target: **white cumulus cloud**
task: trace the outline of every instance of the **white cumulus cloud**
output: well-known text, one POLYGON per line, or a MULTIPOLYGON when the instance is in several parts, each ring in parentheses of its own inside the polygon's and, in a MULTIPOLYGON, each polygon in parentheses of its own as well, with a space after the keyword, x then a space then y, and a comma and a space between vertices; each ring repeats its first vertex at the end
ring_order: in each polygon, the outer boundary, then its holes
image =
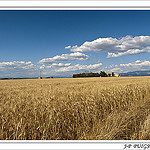
POLYGON ((141 53, 150 52, 150 47, 148 47, 148 48, 140 50, 141 49, 134 49, 128 50, 124 52, 116 53, 118 54, 114 53, 109 53, 108 51, 108 55, 107 58, 116 57, 117 57, 125 55, 132 55, 141 53))
POLYGON ((146 60, 137 60, 134 62, 127 63, 125 64, 115 65, 111 65, 107 67, 103 68, 103 70, 105 70, 107 72, 119 72, 119 73, 123 72, 138 71, 146 70, 150 70, 150 61, 146 60))
POLYGON ((0 62, 0 69, 31 69, 35 68, 35 65, 30 61, 26 62, 22 61, 13 61, 11 62, 0 62))
POLYGON ((86 60, 90 57, 89 56, 79 52, 77 52, 68 54, 57 55, 51 58, 45 58, 39 61, 40 64, 51 64, 55 62, 63 61, 72 60, 86 60))
POLYGON ((71 48, 71 51, 75 52, 80 51, 80 52, 89 51, 101 52, 104 51, 111 51, 116 49, 117 48, 116 45, 120 43, 119 42, 116 38, 108 37, 110 38, 100 38, 95 40, 91 42, 89 42, 87 41, 80 46, 79 47, 76 45, 71 48))
POLYGON ((23 61, 13 61, 11 62, 0 62, 0 77, 32 77, 37 76, 38 72, 38 66, 34 64, 30 61, 27 62, 23 61))
POLYGON ((65 47, 65 49, 70 49, 71 47, 72 46, 69 46, 65 47))
POLYGON ((98 68, 103 65, 101 64, 103 63, 97 63, 99 64, 95 64, 91 65, 92 64, 88 65, 83 65, 77 64, 73 66, 65 67, 55 70, 57 72, 65 72, 70 71, 83 70, 93 70, 98 68))
POLYGON ((150 52, 150 36, 134 36, 136 37, 128 36, 124 36, 126 37, 118 38, 120 39, 110 37, 106 38, 99 38, 93 41, 89 42, 88 41, 84 42, 81 46, 77 46, 77 45, 71 47, 70 45, 70 50, 74 52, 94 51, 97 52, 108 52, 108 58, 113 57, 117 57, 125 55, 134 55, 134 54, 150 52), (117 53, 114 53, 115 52, 117 53))
POLYGON ((124 64, 120 64, 120 67, 133 68, 138 68, 136 69, 145 68, 149 68, 150 70, 150 61, 145 61, 147 60, 141 61, 143 60, 137 60, 137 61, 130 63, 124 64))
POLYGON ((62 63, 58 63, 57 65, 57 63, 53 63, 52 66, 60 67, 69 66, 72 64, 70 63, 65 63, 67 64, 62 63))

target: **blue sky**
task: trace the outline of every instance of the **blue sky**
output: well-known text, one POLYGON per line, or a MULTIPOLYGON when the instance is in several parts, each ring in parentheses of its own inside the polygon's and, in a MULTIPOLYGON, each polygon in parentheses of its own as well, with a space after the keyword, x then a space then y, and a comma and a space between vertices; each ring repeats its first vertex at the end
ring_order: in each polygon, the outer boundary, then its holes
POLYGON ((108 72, 114 71, 119 73, 123 72, 139 70, 150 70, 150 11, 130 11, 132 10, 124 11, 110 11, 104 10, 94 11, 76 11, 78 10, 54 11, 8 11, 0 11, 0 77, 34 77, 39 75, 39 71, 42 70, 42 76, 54 76, 71 77, 73 73, 81 73, 87 71, 97 72, 101 70, 108 72))

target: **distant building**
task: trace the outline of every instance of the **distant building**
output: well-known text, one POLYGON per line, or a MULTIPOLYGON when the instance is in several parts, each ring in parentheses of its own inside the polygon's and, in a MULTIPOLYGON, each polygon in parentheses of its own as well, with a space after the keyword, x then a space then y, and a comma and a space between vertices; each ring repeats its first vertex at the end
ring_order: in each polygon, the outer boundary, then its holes
POLYGON ((111 72, 113 73, 106 73, 107 77, 120 77, 120 74, 118 73, 111 72))
POLYGON ((120 74, 116 73, 114 73, 115 78, 116 77, 120 77, 120 74))
POLYGON ((114 77, 114 72, 113 73, 112 71, 111 76, 114 77))
POLYGON ((111 77, 111 74, 110 73, 106 73, 107 77, 111 77))

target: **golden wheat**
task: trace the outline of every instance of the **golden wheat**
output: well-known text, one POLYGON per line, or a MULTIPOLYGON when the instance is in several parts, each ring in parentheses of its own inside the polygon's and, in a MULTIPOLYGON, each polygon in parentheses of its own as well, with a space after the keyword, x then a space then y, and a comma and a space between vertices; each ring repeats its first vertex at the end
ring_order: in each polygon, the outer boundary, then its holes
POLYGON ((0 140, 73 140, 126 140, 130 139, 135 140, 150 140, 149 126, 150 106, 150 77, 122 77, 118 78, 112 77, 106 78, 98 78, 52 79, 40 79, 42 80, 35 79, 13 80, 0 80, 0 140))

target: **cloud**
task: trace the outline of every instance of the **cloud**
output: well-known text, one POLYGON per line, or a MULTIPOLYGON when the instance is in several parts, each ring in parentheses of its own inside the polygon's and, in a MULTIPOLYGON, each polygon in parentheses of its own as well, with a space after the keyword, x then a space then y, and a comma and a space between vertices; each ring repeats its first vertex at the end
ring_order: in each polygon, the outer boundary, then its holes
POLYGON ((123 72, 122 67, 121 69, 120 65, 109 65, 111 66, 104 67, 102 70, 109 73, 114 72, 119 73, 123 72))
POLYGON ((120 68, 114 68, 109 71, 111 72, 120 72, 124 71, 120 68))
POLYGON ((69 46, 65 47, 65 49, 70 49, 71 47, 72 46, 69 46))
POLYGON ((100 52, 105 51, 111 51, 116 49, 116 45, 120 43, 119 42, 116 38, 108 37, 110 38, 100 38, 95 40, 91 42, 87 42, 87 41, 84 43, 79 47, 76 45, 71 48, 71 51, 76 52, 81 51, 79 52, 90 51, 100 52))
POLYGON ((83 70, 93 70, 98 68, 103 65, 101 64, 103 63, 98 63, 100 64, 96 64, 90 65, 92 64, 88 65, 83 65, 77 64, 73 66, 65 67, 55 70, 57 72, 65 72, 70 71, 83 70))
POLYGON ((150 47, 146 47, 148 48, 140 50, 138 49, 134 49, 128 50, 124 52, 116 53, 118 54, 114 53, 109 53, 108 51, 108 55, 107 58, 116 57, 122 56, 125 55, 133 55, 137 54, 142 53, 150 52, 150 47))
POLYGON ((111 65, 102 69, 103 70, 107 72, 116 72, 120 73, 134 71, 150 70, 150 61, 144 60, 137 60, 134 62, 127 63, 125 64, 115 65, 111 65))
POLYGON ((40 64, 51 64, 55 62, 63 61, 72 60, 86 60, 90 57, 89 56, 79 52, 74 52, 76 53, 65 54, 59 55, 61 56, 57 55, 51 58, 45 58, 39 61, 40 64))
POLYGON ((26 62, 22 61, 14 61, 12 62, 0 62, 0 69, 25 69, 23 70, 31 69, 35 68, 35 65, 30 61, 26 62))
POLYGON ((67 64, 61 63, 56 64, 58 63, 53 63, 49 65, 47 66, 48 65, 44 65, 40 66, 40 69, 43 69, 55 67, 63 67, 70 66, 72 64, 70 63, 65 63, 67 64))
POLYGON ((37 76, 38 72, 38 66, 34 64, 30 61, 26 62, 22 61, 13 61, 11 62, 0 62, 0 77, 30 77, 37 76))
POLYGON ((120 39, 110 37, 106 38, 99 38, 93 41, 89 42, 88 41, 84 42, 81 46, 77 46, 77 45, 71 47, 70 45, 70 50, 74 52, 83 52, 87 51, 102 52, 108 52, 108 54, 107 58, 113 57, 117 57, 125 55, 134 55, 136 54, 150 52, 150 36, 137 36, 133 37, 129 36, 124 36, 126 37, 118 38, 120 39), (117 52, 117 54, 115 53, 112 52, 117 52))
POLYGON ((57 63, 59 64, 53 63, 52 66, 60 67, 69 66, 72 64, 70 63, 65 63, 67 64, 61 63, 57 63))
POLYGON ((150 69, 150 61, 145 61, 147 60, 141 61, 143 60, 137 60, 137 61, 130 63, 124 64, 120 64, 120 67, 131 68, 135 68, 140 69, 143 68, 141 69, 148 68, 150 69))

